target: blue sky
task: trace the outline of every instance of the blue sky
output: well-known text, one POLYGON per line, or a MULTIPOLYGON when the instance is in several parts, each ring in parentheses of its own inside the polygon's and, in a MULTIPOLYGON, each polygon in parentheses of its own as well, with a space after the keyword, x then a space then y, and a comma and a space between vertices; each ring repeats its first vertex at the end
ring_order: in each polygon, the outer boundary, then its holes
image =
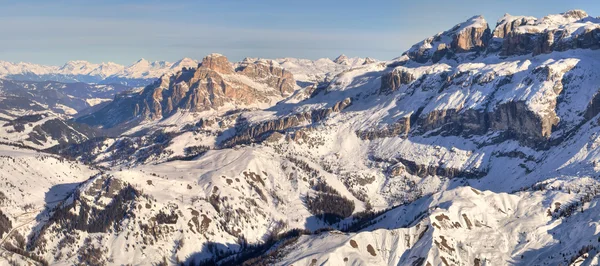
POLYGON ((373 57, 379 59, 390 59, 398 56, 413 44, 436 33, 447 29, 475 15, 483 14, 492 28, 503 14, 542 16, 566 11, 572 9, 583 9, 593 16, 600 16, 600 2, 589 0, 480 1, 463 0, 447 1, 364 1, 267 0, 155 1, 119 1, 115 0, 93 1, 12 1, 0 0, 0 60, 16 62, 20 61, 59 65, 69 60, 87 60, 93 62, 111 62, 129 64, 140 58, 174 61, 184 57, 200 59, 213 51, 224 54, 232 60, 240 60, 246 57, 297 57, 313 59, 324 57, 333 58, 342 53, 350 56, 373 57))

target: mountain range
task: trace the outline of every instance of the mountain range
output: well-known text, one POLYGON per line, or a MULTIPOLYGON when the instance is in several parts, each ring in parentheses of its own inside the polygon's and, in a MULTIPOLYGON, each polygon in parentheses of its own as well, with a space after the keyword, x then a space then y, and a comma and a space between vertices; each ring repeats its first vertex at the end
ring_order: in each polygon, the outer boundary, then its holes
MULTIPOLYGON (((0 151, 0 238, 1 255, 12 264, 157 265, 597 265, 600 260, 600 219, 598 214, 600 183, 600 20, 578 9, 539 18, 505 14, 492 29, 482 15, 473 17, 417 43, 396 58, 386 61, 340 56, 334 60, 272 59, 247 58, 235 63, 222 54, 210 54, 191 66, 164 73, 142 88, 119 89, 110 97, 96 95, 106 92, 104 85, 90 84, 69 94, 74 99, 113 99, 62 114, 57 106, 69 104, 61 97, 40 97, 38 81, 5 80, 26 94, 7 93, 31 105, 6 106, 0 151), (33 130, 53 118, 66 130, 33 130), (51 136, 43 143, 40 136, 51 136)), ((65 90, 52 85, 54 91, 65 90)))
POLYGON ((27 63, 13 63, 4 61, 0 61, 0 77, 8 79, 27 81, 54 81, 67 83, 78 82, 105 84, 120 84, 135 87, 144 86, 163 75, 176 72, 184 68, 195 68, 199 62, 189 58, 184 58, 174 63, 163 61, 149 61, 142 58, 129 66, 125 66, 110 62, 97 64, 79 60, 75 61, 70 61, 61 66, 52 66, 27 63))
MULTIPOLYGON (((81 60, 70 61, 61 66, 54 66, 20 62, 16 63, 0 61, 0 78, 22 81, 52 81, 66 83, 73 83, 78 82, 104 84, 119 84, 131 87, 144 87, 164 75, 173 74, 184 68, 197 68, 199 61, 187 57, 173 63, 165 61, 149 61, 143 58, 128 66, 120 65, 112 62, 96 64, 81 60)), ((322 75, 342 70, 349 67, 377 61, 371 58, 349 58, 345 55, 341 55, 334 60, 323 58, 315 61, 306 59, 286 58, 273 60, 299 71, 299 80, 306 81, 314 81, 320 79, 322 75)))

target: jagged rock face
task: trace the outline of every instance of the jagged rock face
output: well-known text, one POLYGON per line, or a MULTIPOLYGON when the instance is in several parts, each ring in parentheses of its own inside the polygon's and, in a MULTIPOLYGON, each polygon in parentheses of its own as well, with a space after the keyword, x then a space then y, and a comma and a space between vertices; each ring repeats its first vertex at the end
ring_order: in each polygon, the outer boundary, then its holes
POLYGON ((478 51, 493 55, 497 53, 502 56, 509 56, 530 54, 534 55, 545 54, 555 51, 563 51, 575 49, 600 49, 600 27, 599 20, 591 17, 582 10, 573 10, 557 15, 552 15, 539 19, 532 17, 506 15, 499 20, 492 34, 482 16, 473 17, 469 21, 462 23, 447 31, 429 38, 415 45, 405 53, 409 59, 419 63, 431 62, 436 63, 445 58, 456 58, 457 54, 478 51))
POLYGON ((414 75, 408 71, 403 69, 397 68, 392 71, 383 75, 382 80, 380 91, 384 93, 388 92, 392 92, 398 89, 402 85, 410 84, 411 82, 415 81, 414 75))
POLYGON ((222 74, 231 74, 234 72, 233 68, 231 64, 225 56, 218 54, 213 54, 206 56, 202 61, 201 66, 212 70, 222 74))
POLYGON ((246 125, 240 129, 236 130, 239 131, 231 138, 225 141, 222 146, 227 147, 232 147, 241 144, 246 144, 267 139, 268 135, 278 131, 284 131, 297 126, 303 123, 316 123, 327 118, 333 113, 340 112, 352 104, 352 100, 350 98, 346 98, 330 107, 306 112, 298 113, 274 120, 266 121, 252 125, 246 125))
POLYGON ((417 122, 420 132, 424 133, 432 130, 441 129, 441 133, 449 135, 480 135, 495 131, 506 131, 520 140, 524 142, 532 140, 533 144, 537 144, 547 139, 551 135, 552 126, 556 125, 557 121, 549 117, 541 117, 529 110, 523 102, 511 102, 500 105, 492 111, 488 112, 473 110, 443 110, 431 112, 419 118, 417 122))
POLYGON ((515 17, 508 15, 510 14, 505 14, 503 18, 499 19, 493 33, 493 37, 500 38, 505 38, 505 36, 512 32, 516 29, 521 26, 528 25, 533 25, 537 19, 533 17, 521 17, 523 16, 515 17))
MULTIPOLYGON (((475 135, 484 135, 502 132, 503 136, 517 140, 522 144, 532 147, 543 148, 564 133, 559 133, 553 137, 553 132, 563 132, 558 127, 594 117, 597 113, 596 100, 591 101, 584 117, 569 121, 559 118, 560 100, 572 97, 561 95, 567 86, 574 81, 575 76, 584 77, 579 66, 580 58, 556 61, 550 60, 544 63, 516 70, 519 74, 504 71, 508 65, 503 63, 466 70, 473 65, 467 64, 452 68, 444 63, 417 67, 399 66, 390 71, 384 71, 381 77, 380 93, 390 98, 398 97, 396 105, 405 111, 390 118, 391 122, 369 128, 354 131, 359 138, 371 140, 392 137, 405 137, 427 135, 458 136, 468 137, 475 135), (401 106, 412 106, 407 109, 401 106)), ((585 65, 590 72, 594 67, 585 65)))
POLYGON ((290 95, 294 90, 294 84, 295 82, 292 73, 280 67, 279 64, 272 60, 260 60, 254 63, 244 62, 236 69, 236 71, 253 79, 264 83, 271 87, 278 89, 282 95, 290 95))
POLYGON ((527 107, 523 102, 510 102, 505 104, 500 105, 492 111, 488 112, 481 110, 474 110, 470 109, 464 110, 448 109, 432 111, 413 118, 414 122, 411 124, 411 118, 403 118, 391 125, 381 129, 365 131, 357 131, 356 133, 361 139, 370 140, 393 137, 409 137, 409 134, 414 135, 422 135, 429 132, 433 135, 441 134, 447 136, 463 136, 482 135, 493 132, 507 132, 512 136, 525 144, 532 145, 537 145, 546 141, 552 132, 552 127, 556 125, 558 121, 555 116, 541 117, 530 110, 527 107))
POLYGON ((453 40, 451 46, 455 51, 457 53, 461 53, 474 51, 478 51, 482 50, 486 48, 491 38, 489 26, 482 17, 476 17, 471 19, 471 21, 478 20, 482 20, 482 21, 474 22, 479 24, 467 27, 466 27, 458 32, 453 36, 453 40))
POLYGON ((153 84, 147 87, 138 94, 130 94, 118 96, 113 103, 93 114, 80 118, 80 122, 108 127, 112 127, 135 118, 156 120, 169 116, 179 110, 194 111, 218 110, 229 104, 247 106, 255 104, 267 104, 291 94, 295 87, 295 82, 292 74, 280 67, 276 62, 263 60, 254 62, 245 61, 234 70, 233 66, 226 57, 218 54, 212 54, 204 58, 198 69, 185 69, 172 76, 164 76, 153 84), (98 122, 96 118, 109 116, 113 119, 98 122))
POLYGON ((552 52, 553 48, 553 44, 555 40, 554 36, 555 33, 551 31, 551 32, 542 33, 538 34, 534 33, 525 33, 511 32, 506 35, 502 43, 502 48, 501 55, 509 56, 514 55, 534 54, 535 55, 544 53, 548 53, 552 52))
POLYGON ((381 129, 371 130, 367 130, 363 131, 359 130, 355 132, 358 137, 364 140, 373 140, 382 138, 399 137, 397 136, 403 137, 407 137, 411 128, 410 119, 405 118, 401 118, 395 123, 391 125, 381 129))
POLYGON ((437 62, 446 56, 451 57, 455 54, 460 53, 475 52, 485 50, 491 39, 491 33, 488 24, 482 16, 476 16, 463 23, 457 25, 452 29, 429 38, 415 45, 406 53, 410 59, 420 63, 424 63, 430 60, 437 62))
POLYGON ((531 54, 536 55, 549 53, 555 51, 564 51, 574 49, 600 49, 600 38, 598 35, 600 31, 598 24, 583 11, 579 10, 572 10, 559 15, 554 15, 545 17, 539 20, 531 17, 514 17, 507 15, 500 20, 494 33, 494 37, 503 38, 501 55, 509 56, 514 55, 531 54), (574 29, 570 26, 565 27, 562 23, 570 23, 570 25, 581 25, 574 29), (583 22, 592 22, 591 24, 583 22))

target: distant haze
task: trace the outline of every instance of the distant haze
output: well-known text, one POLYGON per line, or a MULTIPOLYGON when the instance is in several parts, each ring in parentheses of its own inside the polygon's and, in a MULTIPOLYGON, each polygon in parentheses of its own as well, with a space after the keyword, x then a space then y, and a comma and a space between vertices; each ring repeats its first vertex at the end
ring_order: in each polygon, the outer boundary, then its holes
POLYGON ((235 61, 248 57, 276 58, 291 57, 314 59, 325 57, 333 58, 342 53, 350 56, 371 57, 384 60, 399 56, 414 43, 446 29, 475 15, 483 14, 493 29, 497 19, 506 13, 541 17, 548 14, 560 13, 572 9, 583 9, 593 16, 600 16, 600 5, 595 1, 514 1, 354 1, 318 1, 314 0, 296 1, 124 1, 26 1, 12 2, 0 0, 0 60, 17 62, 21 61, 45 64, 59 65, 69 60, 87 60, 93 62, 114 62, 122 64, 130 64, 140 58, 175 61, 183 57, 200 59, 211 52, 220 52, 235 61))

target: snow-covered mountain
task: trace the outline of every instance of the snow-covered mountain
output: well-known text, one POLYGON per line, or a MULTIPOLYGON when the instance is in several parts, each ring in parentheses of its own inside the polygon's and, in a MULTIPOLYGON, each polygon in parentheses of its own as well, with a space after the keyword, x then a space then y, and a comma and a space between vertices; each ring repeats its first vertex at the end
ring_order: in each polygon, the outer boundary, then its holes
MULTIPOLYGON (((110 62, 106 63, 96 64, 80 60, 67 62, 62 66, 51 66, 27 63, 15 63, 0 61, 0 78, 28 81, 80 82, 106 84, 120 84, 132 87, 146 86, 162 76, 175 73, 184 68, 197 68, 199 61, 188 58, 184 58, 174 63, 163 61, 149 61, 142 58, 128 67, 110 62)), ((320 82, 338 73, 356 66, 378 62, 371 58, 349 58, 345 55, 341 55, 334 60, 324 58, 316 60, 289 58, 275 59, 281 66, 294 74, 301 86, 320 82)), ((248 59, 243 61, 255 61, 259 58, 248 59)))
POLYGON ((27 81, 46 81, 69 82, 78 82, 108 84, 120 84, 132 87, 144 86, 151 83, 163 75, 175 73, 183 68, 197 68, 198 62, 189 58, 184 58, 176 62, 157 61, 151 62, 144 59, 141 59, 129 66, 125 66, 110 62, 106 63, 96 64, 80 60, 67 62, 62 66, 50 66, 26 63, 15 63, 0 61, 0 77, 8 79, 27 81))
POLYGON ((349 58, 342 54, 335 59, 323 58, 314 60, 291 58, 285 58, 275 59, 283 68, 293 73, 295 78, 299 85, 303 87, 309 84, 315 83, 328 82, 336 75, 351 68, 374 63, 378 61, 371 58, 358 58, 360 57, 349 58))
MULTIPOLYGON (((335 60, 251 59, 231 64, 224 55, 210 54, 196 67, 165 76, 145 88, 118 95, 115 100, 72 121, 121 134, 62 143, 45 151, 103 169, 88 180, 75 179, 63 181, 73 185, 59 193, 64 199, 37 213, 35 226, 18 227, 19 234, 6 234, 20 218, 19 207, 1 202, 0 234, 10 246, 1 254, 8 260, 54 264, 135 265, 431 265, 597 265, 600 258, 598 203, 600 188, 600 102, 600 20, 578 10, 539 18, 505 15, 493 30, 480 15, 417 43, 398 58, 388 61, 339 57, 335 60)), ((37 195, 50 194, 42 184, 37 195)), ((16 184, 10 195, 19 200, 16 184)))

